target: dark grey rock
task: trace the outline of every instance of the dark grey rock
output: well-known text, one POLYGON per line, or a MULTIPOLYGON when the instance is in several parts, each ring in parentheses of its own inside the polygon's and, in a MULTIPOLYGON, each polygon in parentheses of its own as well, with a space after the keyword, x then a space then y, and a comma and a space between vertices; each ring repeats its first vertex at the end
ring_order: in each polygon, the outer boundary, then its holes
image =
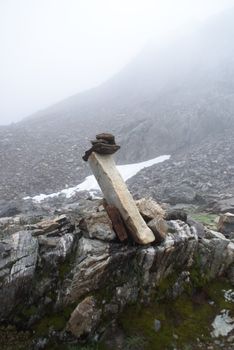
POLYGON ((199 238, 201 238, 205 236, 205 234, 204 225, 198 222, 191 217, 189 216, 188 215, 187 222, 190 227, 194 227, 196 231, 199 238))
POLYGON ((11 217, 16 215, 20 213, 20 210, 17 204, 18 203, 13 202, 9 202, 4 205, 1 205, 0 203, 0 217, 11 217))
POLYGON ((183 210, 176 209, 173 209, 166 211, 165 218, 164 216, 165 220, 180 220, 186 222, 187 222, 187 213, 183 210))
POLYGON ((88 216, 83 219, 79 226, 81 230, 83 230, 84 237, 97 239, 105 241, 112 241, 116 239, 116 235, 112 227, 112 223, 107 214, 106 211, 100 211, 88 216))

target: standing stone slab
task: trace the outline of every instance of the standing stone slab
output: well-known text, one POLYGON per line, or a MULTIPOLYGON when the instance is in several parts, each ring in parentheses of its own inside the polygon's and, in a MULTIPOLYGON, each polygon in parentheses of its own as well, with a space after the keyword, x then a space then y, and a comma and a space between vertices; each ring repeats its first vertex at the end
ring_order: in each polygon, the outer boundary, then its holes
POLYGON ((111 155, 101 155, 93 151, 88 160, 93 173, 97 180, 108 204, 116 207, 119 211, 128 229, 132 235, 135 241, 141 244, 147 244, 153 242, 155 239, 153 232, 149 229, 141 216, 133 199, 125 183, 117 169, 114 160, 111 155))

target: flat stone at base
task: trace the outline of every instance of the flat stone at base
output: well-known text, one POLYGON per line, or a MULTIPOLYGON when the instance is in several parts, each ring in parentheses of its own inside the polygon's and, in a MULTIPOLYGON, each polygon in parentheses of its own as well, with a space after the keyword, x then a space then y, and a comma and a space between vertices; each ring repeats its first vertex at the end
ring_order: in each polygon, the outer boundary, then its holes
POLYGON ((166 237, 168 230, 167 222, 162 218, 158 217, 159 218, 156 218, 147 223, 148 226, 152 231, 154 233, 156 242, 162 242, 166 237))
POLYGON ((141 216, 133 199, 125 183, 117 169, 113 158, 109 155, 100 155, 94 152, 93 151, 88 160, 93 173, 97 180, 103 193, 107 203, 117 208, 119 211, 124 221, 126 226, 131 233, 135 241, 141 244, 147 244, 153 242, 155 239, 154 234, 146 224, 141 216))
POLYGON ((113 206, 111 206, 106 203, 107 204, 104 204, 105 209, 109 217, 112 222, 113 227, 120 241, 123 241, 127 239, 128 238, 127 233, 125 228, 124 223, 118 209, 113 206))

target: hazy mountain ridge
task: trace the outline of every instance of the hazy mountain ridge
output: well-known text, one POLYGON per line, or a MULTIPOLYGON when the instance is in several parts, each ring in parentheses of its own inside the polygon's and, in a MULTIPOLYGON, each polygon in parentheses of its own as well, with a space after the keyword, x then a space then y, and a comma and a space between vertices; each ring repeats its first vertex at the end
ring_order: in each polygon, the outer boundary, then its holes
POLYGON ((10 199, 20 196, 58 191, 67 186, 74 186, 82 180, 89 170, 81 159, 81 155, 89 145, 88 140, 98 132, 107 131, 113 132, 122 147, 116 158, 121 163, 143 161, 164 154, 175 154, 198 144, 211 134, 210 142, 214 142, 226 130, 234 131, 234 46, 233 42, 234 26, 234 10, 224 13, 207 22, 196 32, 188 34, 168 47, 161 49, 147 48, 130 64, 117 75, 101 86, 70 98, 16 124, 6 127, 0 127, 0 194, 2 199, 10 199))

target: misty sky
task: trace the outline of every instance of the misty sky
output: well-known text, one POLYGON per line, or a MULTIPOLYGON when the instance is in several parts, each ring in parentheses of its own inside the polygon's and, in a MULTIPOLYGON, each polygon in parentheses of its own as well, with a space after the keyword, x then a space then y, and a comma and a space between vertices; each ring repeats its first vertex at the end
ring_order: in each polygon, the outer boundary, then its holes
POLYGON ((192 26, 203 20, 207 17, 234 5, 234 0, 117 0, 0 0, 0 125, 14 122, 71 95, 99 84, 107 79, 117 72, 127 63, 149 42, 154 42, 158 45, 164 44, 179 31, 192 26))

